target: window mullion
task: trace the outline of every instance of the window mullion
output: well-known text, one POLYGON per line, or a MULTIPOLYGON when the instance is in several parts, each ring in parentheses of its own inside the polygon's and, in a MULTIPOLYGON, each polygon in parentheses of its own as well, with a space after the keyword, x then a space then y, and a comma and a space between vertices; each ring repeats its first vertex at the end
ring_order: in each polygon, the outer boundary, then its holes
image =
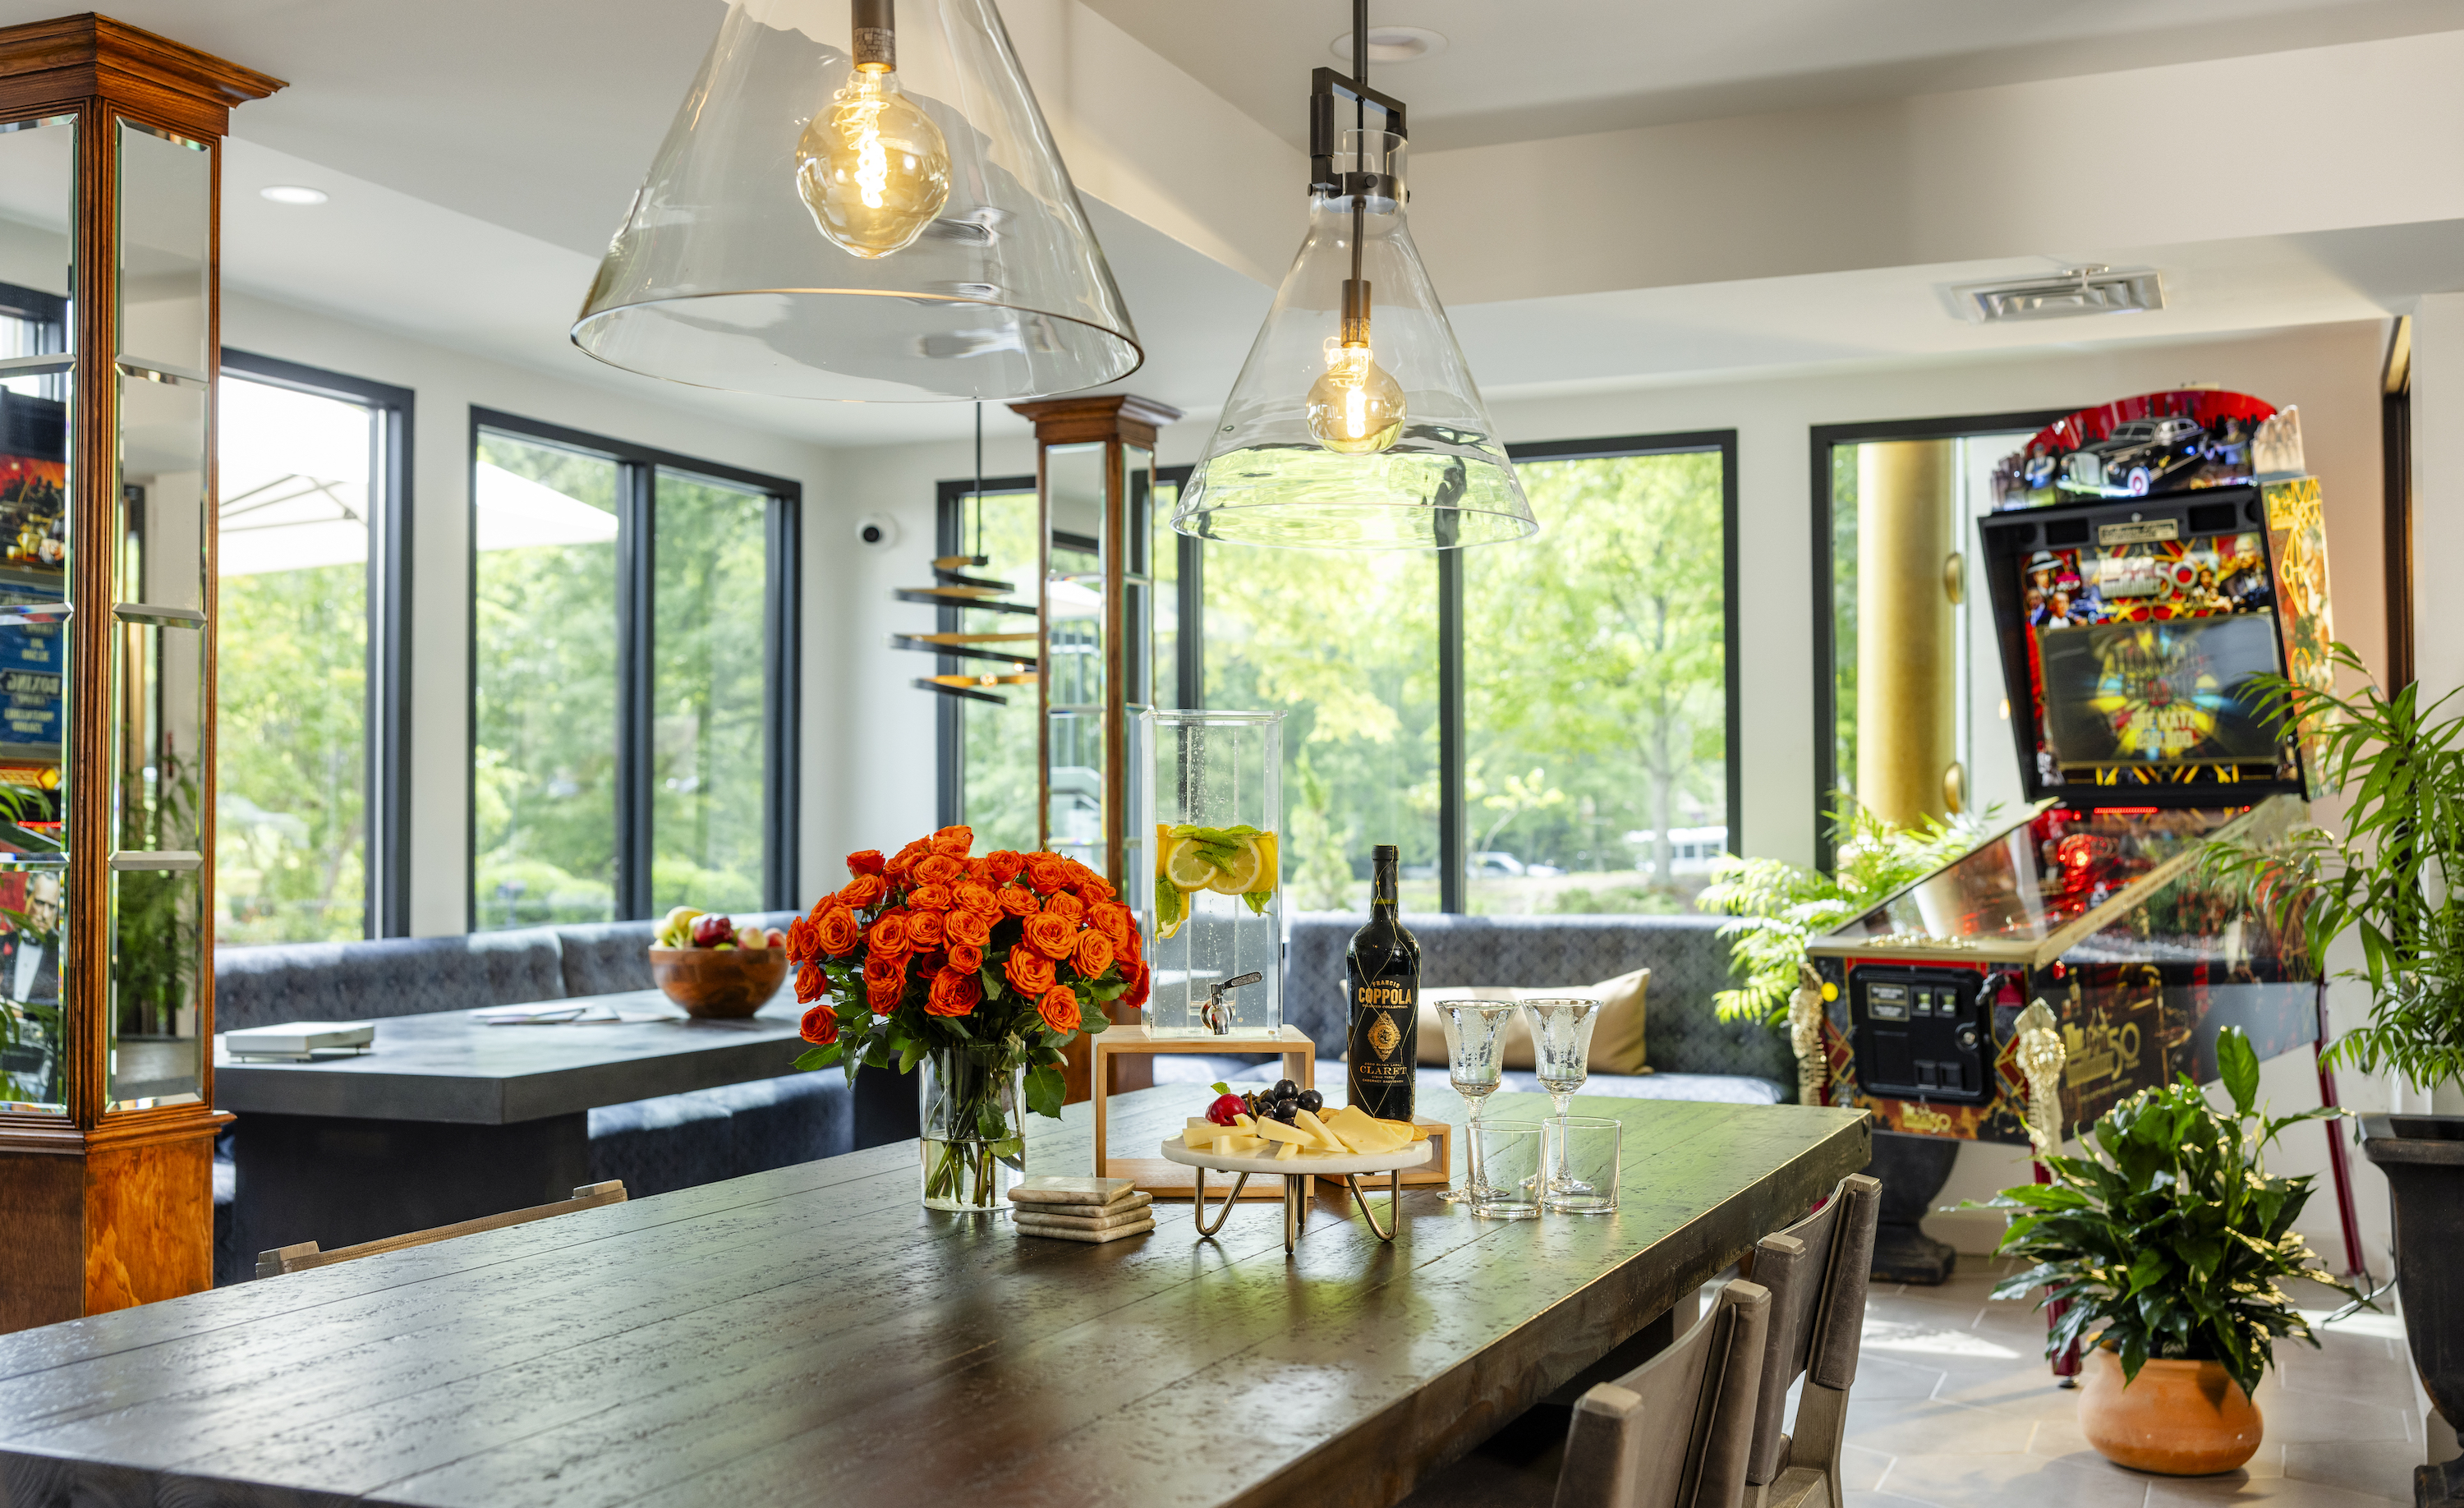
POLYGON ((616 733, 617 907, 620 918, 648 918, 651 910, 653 643, 656 469, 648 463, 626 462, 620 470, 619 564, 616 600, 618 708, 616 733))
POLYGON ((1459 914, 1466 909, 1466 862, 1464 793, 1465 756, 1463 643, 1464 578, 1462 548, 1438 550, 1438 585, 1440 777, 1439 851, 1441 910, 1459 914))

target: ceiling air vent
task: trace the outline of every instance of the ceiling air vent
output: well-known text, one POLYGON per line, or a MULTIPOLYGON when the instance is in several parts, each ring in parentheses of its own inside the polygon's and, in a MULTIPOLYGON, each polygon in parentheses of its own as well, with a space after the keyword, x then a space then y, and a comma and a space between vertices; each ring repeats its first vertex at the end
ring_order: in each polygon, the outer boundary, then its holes
POLYGON ((1979 323, 2029 321, 2096 315, 2135 313, 2163 309, 2166 301, 2161 274, 2154 270, 2116 271, 2104 266, 2083 266, 2023 281, 1959 285, 1951 290, 1957 309, 1969 321, 1979 323))

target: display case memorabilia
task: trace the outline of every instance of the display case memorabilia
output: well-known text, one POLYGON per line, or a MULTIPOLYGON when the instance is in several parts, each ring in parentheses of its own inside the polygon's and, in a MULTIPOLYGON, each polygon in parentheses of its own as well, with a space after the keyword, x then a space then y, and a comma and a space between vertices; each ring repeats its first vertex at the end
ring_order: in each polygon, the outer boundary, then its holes
POLYGON ((12 1211, 11 1282, 0 1286, 0 1329, 64 1320, 205 1288, 211 1282, 213 1107, 211 946, 214 383, 217 376, 218 159, 231 107, 283 87, 277 80, 102 17, 85 15, 0 31, 0 1207, 12 1211))

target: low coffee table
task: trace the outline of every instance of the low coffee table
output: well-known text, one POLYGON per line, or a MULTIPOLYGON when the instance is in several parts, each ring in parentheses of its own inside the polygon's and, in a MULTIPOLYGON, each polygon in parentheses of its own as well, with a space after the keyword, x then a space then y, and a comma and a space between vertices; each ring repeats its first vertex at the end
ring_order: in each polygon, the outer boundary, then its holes
POLYGON ((591 1108, 789 1074, 802 1047, 792 993, 785 989, 755 1016, 734 1020, 692 1019, 655 990, 539 1003, 605 1006, 633 1019, 605 1024, 487 1025, 468 1011, 378 1018, 374 1044, 366 1054, 300 1062, 242 1061, 216 1041, 215 1104, 239 1116, 232 1128, 237 1185, 232 1213, 234 1246, 244 1265, 262 1250, 312 1239, 328 1249, 561 1199, 589 1179, 587 1113, 591 1108))

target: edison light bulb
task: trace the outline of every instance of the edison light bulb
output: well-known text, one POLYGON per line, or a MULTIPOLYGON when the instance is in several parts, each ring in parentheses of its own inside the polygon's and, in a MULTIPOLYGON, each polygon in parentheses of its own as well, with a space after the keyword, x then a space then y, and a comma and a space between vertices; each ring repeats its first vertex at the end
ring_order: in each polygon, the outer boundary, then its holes
POLYGON ((798 189, 825 236, 850 253, 869 258, 884 256, 908 247, 946 206, 950 190, 951 164, 945 138, 926 113, 904 95, 891 69, 862 64, 807 125, 798 144, 798 189))
POLYGON ((1391 447, 1399 436, 1405 417, 1404 396, 1397 382, 1376 363, 1368 343, 1347 344, 1331 336, 1324 344, 1327 370, 1312 382, 1305 405, 1310 433, 1328 449, 1344 454, 1375 453, 1391 447))

